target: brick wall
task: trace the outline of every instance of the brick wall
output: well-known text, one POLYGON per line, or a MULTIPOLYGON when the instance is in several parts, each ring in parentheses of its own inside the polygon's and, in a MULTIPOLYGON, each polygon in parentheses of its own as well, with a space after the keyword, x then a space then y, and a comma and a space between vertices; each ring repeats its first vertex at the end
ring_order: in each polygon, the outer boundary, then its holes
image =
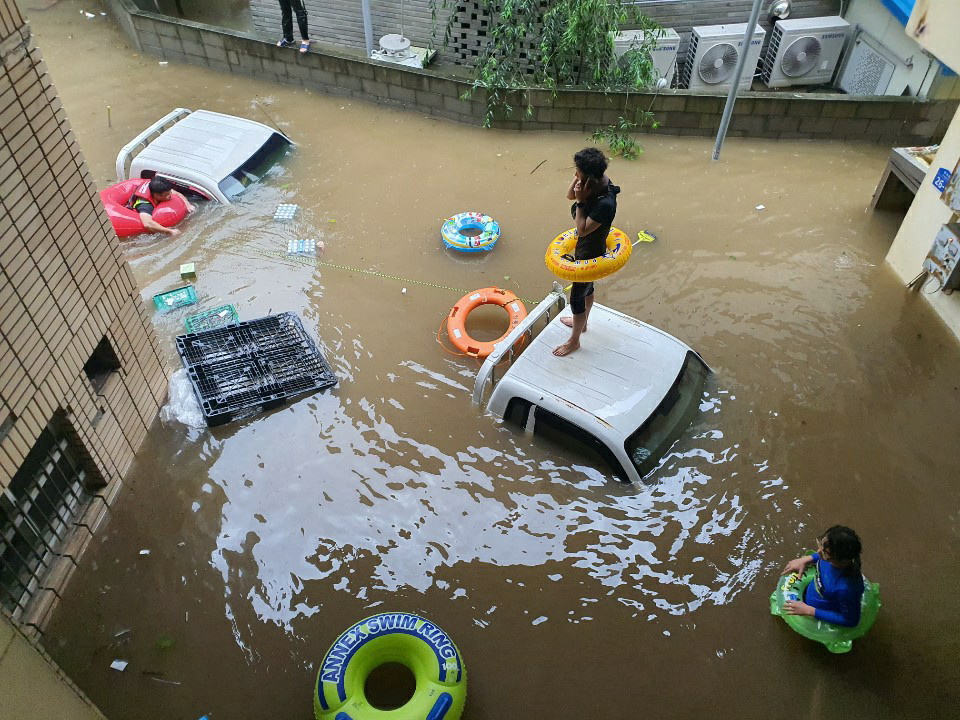
MULTIPOLYGON (((481 94, 468 101, 459 99, 470 85, 461 78, 430 70, 419 70, 371 61, 356 53, 326 49, 303 54, 280 48, 254 34, 232 31, 137 10, 128 0, 105 0, 139 50, 170 60, 204 66, 223 72, 252 76, 265 81, 308 87, 333 95, 357 98, 471 124, 481 124, 487 108, 481 94)), ((774 138, 842 139, 888 144, 926 144, 942 137, 958 101, 926 100, 910 97, 857 97, 839 94, 743 92, 737 103, 729 135, 774 138)), ((602 124, 614 123, 622 113, 650 106, 662 123, 659 134, 709 136, 717 133, 725 97, 673 89, 657 94, 606 94, 576 89, 557 92, 531 91, 527 97, 533 108, 532 116, 517 115, 496 124, 501 127, 522 130, 567 130, 589 133, 602 124)), ((515 98, 514 107, 523 108, 525 98, 515 98)))
MULTIPOLYGON (((88 466, 91 490, 98 495, 61 554, 64 572, 54 573, 64 580, 88 541, 100 515, 116 495, 124 475, 157 414, 166 392, 166 372, 148 315, 140 299, 138 288, 100 201, 98 193, 42 59, 13 0, 0 0, 0 305, 0 489, 7 486, 44 429, 56 416, 88 466), (106 338, 120 364, 97 392, 83 369, 94 350, 106 338)), ((53 587, 39 592, 32 621, 40 628, 59 591, 53 587)))

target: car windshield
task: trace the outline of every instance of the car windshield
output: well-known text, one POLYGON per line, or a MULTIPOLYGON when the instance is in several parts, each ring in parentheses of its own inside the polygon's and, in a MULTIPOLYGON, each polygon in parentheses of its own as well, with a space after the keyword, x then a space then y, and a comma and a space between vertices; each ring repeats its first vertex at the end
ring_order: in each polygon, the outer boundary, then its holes
POLYGON ((626 441, 625 450, 641 477, 649 473, 687 426, 698 409, 703 389, 709 369, 695 353, 688 352, 681 370, 671 388, 655 411, 626 441))
POLYGON ((275 132, 260 149, 255 153, 240 167, 219 183, 220 190, 227 198, 232 199, 245 190, 247 186, 260 180, 282 157, 290 143, 284 136, 275 132))

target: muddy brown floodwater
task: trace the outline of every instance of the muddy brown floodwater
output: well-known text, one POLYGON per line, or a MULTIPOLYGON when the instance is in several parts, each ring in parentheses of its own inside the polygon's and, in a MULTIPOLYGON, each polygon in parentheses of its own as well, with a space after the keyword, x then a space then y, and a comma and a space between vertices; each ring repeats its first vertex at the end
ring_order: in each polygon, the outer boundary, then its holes
MULTIPOLYGON (((526 437, 471 411, 469 394, 477 364, 443 352, 434 335, 460 291, 498 283, 535 302, 552 284, 541 258, 547 241, 570 224, 564 193, 583 134, 486 131, 366 104, 173 64, 134 54, 107 17, 85 19, 76 0, 63 0, 29 18, 93 172, 101 185, 109 184, 116 150, 142 127, 178 105, 277 121, 299 145, 278 170, 231 207, 204 206, 174 242, 142 237, 124 245, 145 299, 179 285, 178 264, 195 261, 203 307, 232 302, 245 319, 291 309, 320 340, 341 381, 338 388, 212 432, 159 421, 138 456, 118 503, 82 561, 44 641, 59 663, 111 718, 309 718, 316 664, 340 631, 367 614, 391 609, 423 613, 449 632, 464 654, 470 675, 466 718, 927 717, 953 712, 960 678, 951 599, 960 592, 955 417, 960 409, 958 346, 920 299, 906 292, 883 260, 900 218, 864 211, 888 153, 883 148, 836 143, 728 140, 721 163, 710 163, 711 140, 650 135, 641 161, 613 161, 609 174, 622 188, 617 224, 632 234, 646 227, 659 236, 599 289, 599 301, 669 331, 699 350, 714 369, 698 419, 664 460, 651 487, 623 487, 574 452, 526 437), (810 548, 820 530, 838 521, 858 529, 865 543, 864 569, 882 588, 884 607, 874 630, 843 657, 802 639, 768 613, 767 598, 784 562, 810 548), (494 251, 474 258, 441 249, 442 218, 469 208, 499 219, 505 234, 494 251), (323 265, 309 266, 276 256, 292 236, 324 240, 323 265), (291 224, 270 219, 280 201, 302 206, 291 224), (403 280, 361 274, 330 265, 378 271, 403 280), (108 668, 115 657, 130 661, 122 675, 108 668)), ((154 319, 172 369, 179 366, 172 344, 187 311, 154 319)), ((499 317, 489 313, 471 328, 479 334, 499 334, 499 317)))

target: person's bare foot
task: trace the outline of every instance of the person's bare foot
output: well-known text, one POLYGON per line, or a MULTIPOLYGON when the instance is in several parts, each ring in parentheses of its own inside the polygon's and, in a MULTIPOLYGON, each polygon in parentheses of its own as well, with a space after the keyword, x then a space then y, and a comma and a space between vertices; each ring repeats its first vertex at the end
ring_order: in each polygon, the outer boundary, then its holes
MULTIPOLYGON (((562 316, 560 322, 569 328, 573 328, 573 320, 572 316, 562 316)), ((587 332, 587 327, 585 324, 582 332, 587 332)))
POLYGON ((552 351, 555 356, 561 357, 569 355, 580 348, 580 343, 577 341, 570 340, 565 343, 557 347, 552 351))

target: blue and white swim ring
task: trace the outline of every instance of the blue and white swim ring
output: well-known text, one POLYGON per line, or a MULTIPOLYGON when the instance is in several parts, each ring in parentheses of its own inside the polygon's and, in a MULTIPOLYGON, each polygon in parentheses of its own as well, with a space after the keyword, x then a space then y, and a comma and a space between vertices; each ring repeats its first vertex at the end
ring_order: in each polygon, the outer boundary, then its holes
POLYGON ((477 212, 463 212, 446 219, 442 226, 441 233, 445 247, 462 252, 475 252, 488 251, 492 249, 500 237, 500 226, 494 219, 487 215, 477 212), (464 230, 473 231, 468 234, 464 234, 464 230))

